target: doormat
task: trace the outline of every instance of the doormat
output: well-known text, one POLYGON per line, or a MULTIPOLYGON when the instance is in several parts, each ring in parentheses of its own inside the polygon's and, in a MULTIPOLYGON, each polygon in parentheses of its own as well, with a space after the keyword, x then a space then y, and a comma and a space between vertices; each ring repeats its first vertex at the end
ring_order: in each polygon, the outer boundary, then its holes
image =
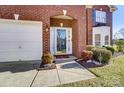
POLYGON ((56 55, 54 56, 58 59, 65 58, 69 58, 69 55, 56 55))

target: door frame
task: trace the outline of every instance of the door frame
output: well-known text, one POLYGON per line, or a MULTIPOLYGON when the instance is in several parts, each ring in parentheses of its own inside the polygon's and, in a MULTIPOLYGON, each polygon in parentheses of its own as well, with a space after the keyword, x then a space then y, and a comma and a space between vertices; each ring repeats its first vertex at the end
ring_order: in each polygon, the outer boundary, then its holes
POLYGON ((66 29, 66 53, 60 53, 60 55, 67 54, 72 54, 72 28, 68 27, 50 27, 50 49, 51 53, 55 54, 53 55, 58 55, 57 52, 57 39, 56 35, 57 33, 56 34, 57 29, 66 29), (68 50, 68 47, 69 43, 68 45, 69 42, 67 41, 69 40, 68 35, 68 31, 70 31, 71 37, 70 35, 71 41, 71 47, 70 45, 71 49, 71 52, 68 52, 67 48, 68 50), (55 42, 53 42, 54 39, 55 42))

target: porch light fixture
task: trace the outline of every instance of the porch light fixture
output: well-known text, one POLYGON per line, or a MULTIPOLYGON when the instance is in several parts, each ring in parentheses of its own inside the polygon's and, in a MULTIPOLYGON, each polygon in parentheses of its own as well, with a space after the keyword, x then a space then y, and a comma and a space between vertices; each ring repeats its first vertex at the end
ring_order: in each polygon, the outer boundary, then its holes
POLYGON ((60 23, 60 26, 63 27, 63 23, 60 23))
POLYGON ((19 14, 14 14, 15 21, 16 20, 20 19, 19 18, 19 14))
POLYGON ((48 24, 45 29, 46 32, 50 31, 49 30, 48 24))
POLYGON ((100 8, 100 12, 101 11, 104 9, 100 8))
POLYGON ((64 17, 67 13, 67 10, 63 10, 64 17))

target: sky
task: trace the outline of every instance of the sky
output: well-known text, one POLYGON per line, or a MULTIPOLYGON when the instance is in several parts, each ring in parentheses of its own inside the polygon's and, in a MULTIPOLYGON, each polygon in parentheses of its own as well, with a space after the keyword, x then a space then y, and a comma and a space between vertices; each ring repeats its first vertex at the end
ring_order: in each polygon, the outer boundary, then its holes
POLYGON ((118 8, 113 14, 113 35, 116 31, 117 32, 122 28, 124 28, 124 5, 116 5, 117 9, 118 8))

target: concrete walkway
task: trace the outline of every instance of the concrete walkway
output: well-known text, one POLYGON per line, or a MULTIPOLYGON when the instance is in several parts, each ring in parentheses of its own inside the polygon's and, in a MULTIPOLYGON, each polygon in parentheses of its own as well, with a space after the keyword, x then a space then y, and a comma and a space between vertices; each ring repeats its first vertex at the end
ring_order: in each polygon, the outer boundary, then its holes
POLYGON ((57 65, 57 69, 49 70, 37 71, 36 68, 38 68, 40 64, 40 61, 26 62, 18 62, 4 63, 0 63, 0 87, 40 87, 53 86, 57 86, 57 85, 69 83, 79 81, 88 79, 95 78, 95 76, 83 67, 73 60, 71 59, 65 60, 58 60, 56 61, 57 65))
POLYGON ((90 79, 95 78, 95 76, 82 66, 73 60, 58 60, 56 61, 57 65, 57 69, 51 70, 39 71, 37 75, 37 76, 33 82, 34 83, 30 86, 36 87, 47 86, 56 86, 62 84, 70 83, 78 81, 90 79))

